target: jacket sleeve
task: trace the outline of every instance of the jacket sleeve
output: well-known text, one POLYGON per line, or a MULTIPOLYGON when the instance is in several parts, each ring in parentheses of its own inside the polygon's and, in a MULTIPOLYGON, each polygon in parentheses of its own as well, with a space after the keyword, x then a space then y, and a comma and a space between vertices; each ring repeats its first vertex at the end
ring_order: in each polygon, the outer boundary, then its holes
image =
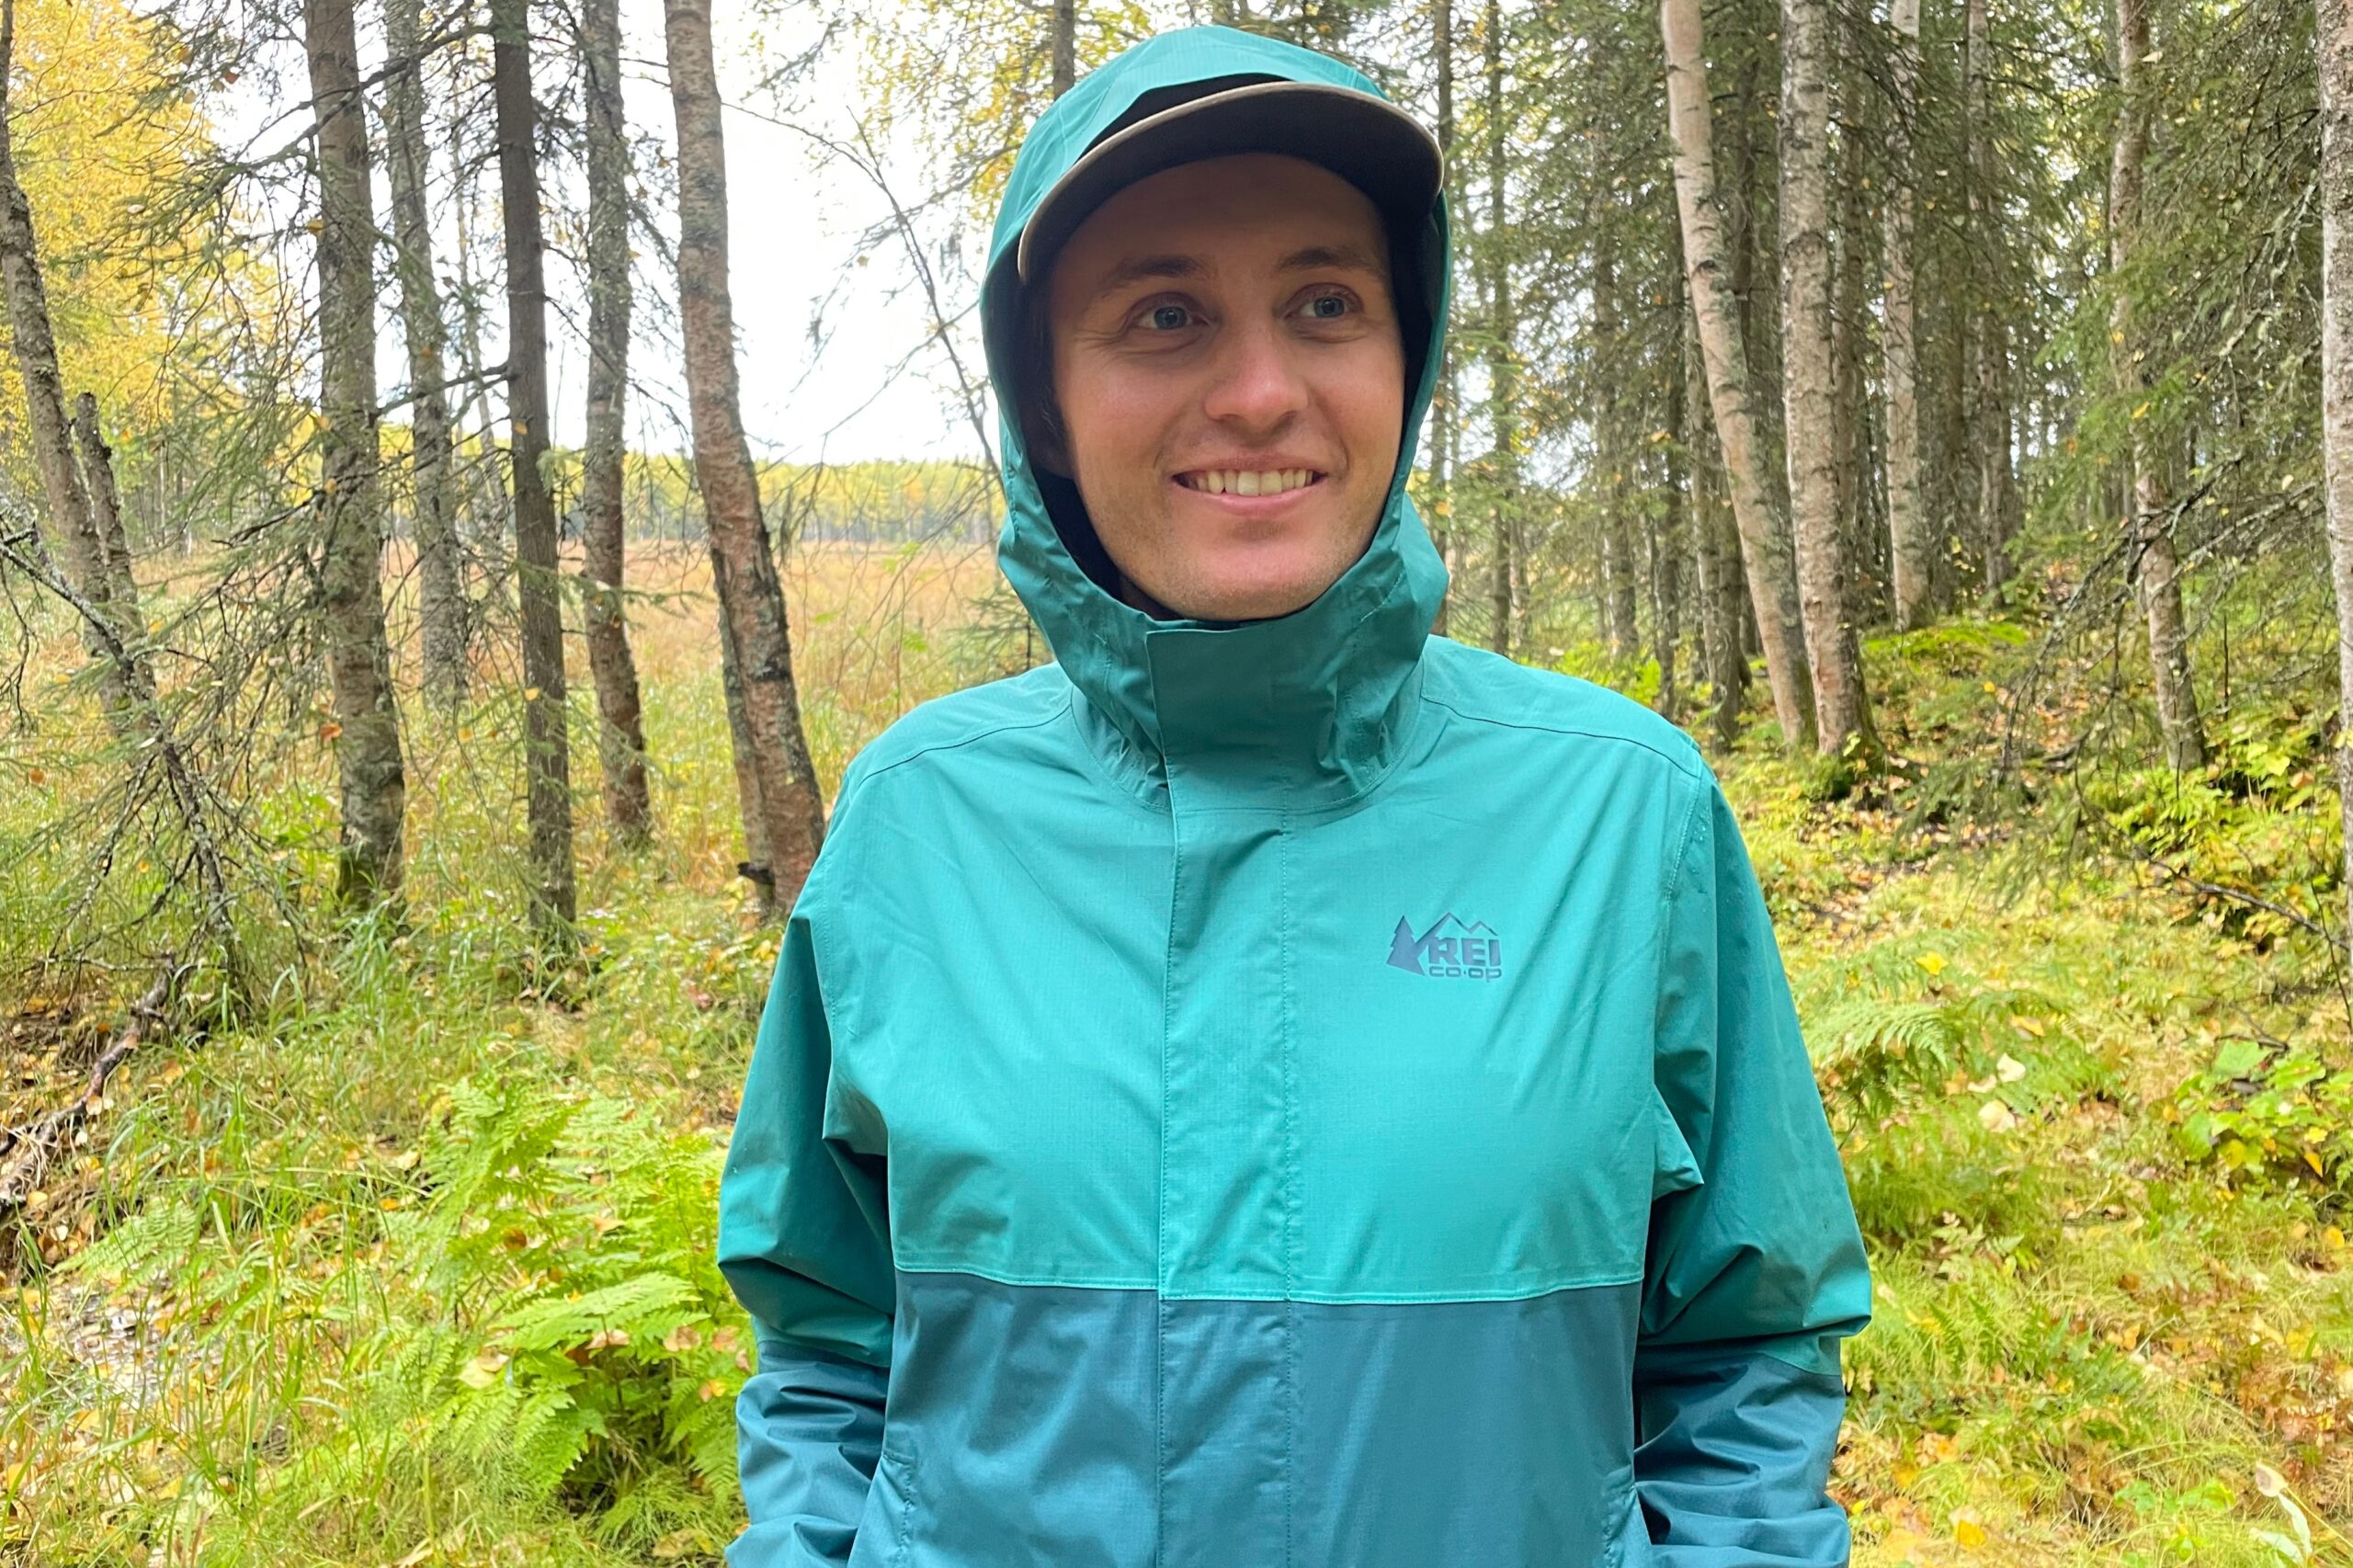
POLYGON ((719 1262, 731 1288, 754 1320, 759 1360, 737 1403, 741 1482, 750 1524, 727 1552, 733 1568, 838 1568, 848 1562, 881 1450, 891 1350, 894 1283, 881 1147, 847 1107, 832 1073, 834 1036, 822 983, 838 979, 820 964, 821 929, 828 918, 822 860, 788 923, 760 1025, 720 1188, 719 1262))
POLYGON ((1851 1550, 1847 1518, 1825 1489, 1845 1404, 1838 1343, 1868 1322, 1870 1294, 1865 1255, 1761 892, 1731 811, 1711 778, 1693 799, 1665 896, 1655 1062, 1659 1153, 1635 1361, 1636 1486, 1659 1568, 1845 1568, 1851 1550))

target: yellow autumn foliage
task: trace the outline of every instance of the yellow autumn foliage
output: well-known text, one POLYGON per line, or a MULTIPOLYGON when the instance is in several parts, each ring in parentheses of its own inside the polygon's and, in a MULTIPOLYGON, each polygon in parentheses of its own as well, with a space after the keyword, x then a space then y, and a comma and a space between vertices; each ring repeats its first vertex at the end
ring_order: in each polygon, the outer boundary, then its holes
MULTIPOLYGON (((907 4, 865 17, 859 77, 866 129, 882 143, 904 124, 918 142, 969 181, 969 216, 983 229, 989 225, 1027 128, 1051 101, 1051 59, 1046 8, 1019 0, 910 0, 907 4)), ((1079 6, 1075 40, 1080 75, 1167 22, 1142 0, 1102 0, 1079 6)))
MULTIPOLYGON (((35 224, 66 392, 95 392, 109 426, 120 432, 153 428, 169 417, 175 335, 186 337, 188 311, 176 274, 192 267, 194 237, 183 235, 160 255, 142 233, 151 209, 206 147, 210 131, 201 114, 184 96, 160 94, 170 39, 122 0, 17 0, 15 66, 9 101, 13 150, 35 224)), ((24 452, 24 393, 15 369, 5 315, 0 317, 0 348, 11 353, 0 376, 0 451, 17 460, 24 452)))

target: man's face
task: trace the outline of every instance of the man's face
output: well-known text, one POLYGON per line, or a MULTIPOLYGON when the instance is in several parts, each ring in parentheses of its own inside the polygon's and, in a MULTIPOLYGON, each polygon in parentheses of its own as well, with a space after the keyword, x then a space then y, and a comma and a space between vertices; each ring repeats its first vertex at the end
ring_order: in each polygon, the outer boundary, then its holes
POLYGON ((1404 362, 1382 224, 1370 199, 1325 168, 1285 155, 1246 154, 1180 165, 1125 187, 1088 217, 1054 260, 1048 301, 1054 389, 1067 443, 1063 458, 1107 551, 1150 609, 1201 619, 1239 620, 1280 617, 1311 603, 1360 556, 1378 521, 1402 445, 1404 362))

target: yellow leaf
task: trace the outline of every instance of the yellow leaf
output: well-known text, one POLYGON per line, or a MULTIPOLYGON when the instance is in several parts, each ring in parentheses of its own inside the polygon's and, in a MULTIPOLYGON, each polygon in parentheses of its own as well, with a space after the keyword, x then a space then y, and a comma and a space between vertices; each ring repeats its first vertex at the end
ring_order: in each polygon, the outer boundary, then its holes
POLYGON ((1970 1510, 1961 1510, 1954 1515, 1953 1532, 1955 1542, 1965 1550, 1973 1551, 1983 1548, 1987 1542, 1987 1532, 1970 1510))
POLYGON ((2040 1019, 2022 1015, 2014 1015, 2009 1019, 2010 1025, 2023 1034, 2039 1040, 2046 1034, 2046 1025, 2040 1019))
POLYGON ((1933 978, 1940 976, 1948 965, 1948 960, 1940 954, 1931 952, 1919 956, 1915 962, 1933 978))
POLYGON ((522 697, 526 702, 535 701, 539 699, 541 694, 541 688, 535 687, 528 687, 523 690, 522 697))
POLYGON ((511 1358, 504 1353, 485 1349, 469 1361, 460 1371, 460 1381, 477 1390, 485 1389, 497 1381, 498 1375, 511 1358))
POLYGON ((2308 1148, 2302 1152, 2303 1159, 2316 1176, 2325 1177, 2325 1172, 2323 1163, 2315 1152, 2308 1148))

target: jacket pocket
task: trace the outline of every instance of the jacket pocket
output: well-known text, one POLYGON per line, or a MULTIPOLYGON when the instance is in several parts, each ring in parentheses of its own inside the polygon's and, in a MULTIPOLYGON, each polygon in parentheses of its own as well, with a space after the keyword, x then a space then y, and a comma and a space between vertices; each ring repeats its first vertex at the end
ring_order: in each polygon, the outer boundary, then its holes
POLYGON ((876 1467, 849 1560, 849 1568, 907 1568, 913 1543, 912 1519, 918 1497, 915 1460, 906 1433, 886 1424, 876 1467))
POLYGON ((1649 1568, 1654 1562, 1652 1542, 1630 1466, 1623 1473, 1622 1491, 1623 1504, 1616 1531, 1601 1568, 1649 1568))

